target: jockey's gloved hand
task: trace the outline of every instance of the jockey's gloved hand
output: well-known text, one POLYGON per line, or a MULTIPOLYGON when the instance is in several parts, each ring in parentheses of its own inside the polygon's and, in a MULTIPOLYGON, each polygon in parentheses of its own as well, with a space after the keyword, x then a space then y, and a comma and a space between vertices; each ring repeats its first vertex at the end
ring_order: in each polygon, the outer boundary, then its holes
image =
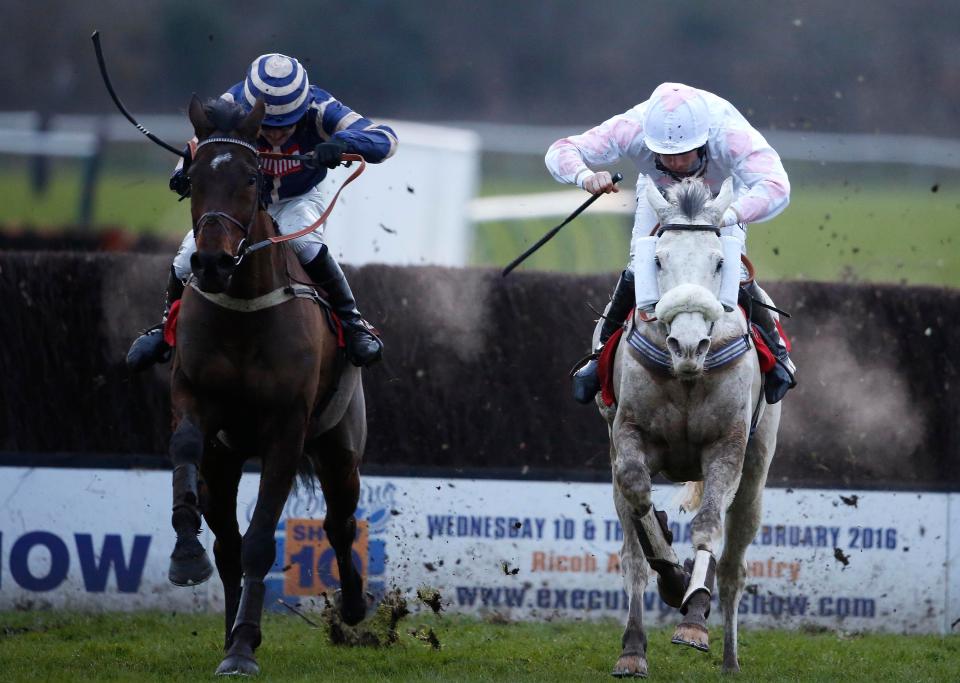
POLYGON ((169 183, 169 188, 183 198, 189 197, 191 192, 191 185, 189 176, 182 169, 178 169, 171 177, 169 183))
POLYGON ((314 159, 309 164, 316 168, 324 166, 330 169, 336 168, 341 162, 341 155, 348 152, 348 146, 344 143, 336 139, 332 139, 327 142, 319 143, 314 150, 314 159))

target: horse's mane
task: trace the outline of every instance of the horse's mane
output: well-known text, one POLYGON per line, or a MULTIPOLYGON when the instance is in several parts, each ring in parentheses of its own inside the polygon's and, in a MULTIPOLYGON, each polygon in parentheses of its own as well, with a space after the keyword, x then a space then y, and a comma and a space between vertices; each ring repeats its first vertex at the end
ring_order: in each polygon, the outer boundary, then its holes
POLYGON ((698 219, 706 209, 707 205, 713 198, 712 194, 706 183, 699 179, 687 178, 667 188, 667 200, 676 205, 676 212, 690 220, 698 219))
POLYGON ((215 127, 215 131, 227 135, 237 129, 241 121, 247 114, 243 107, 235 102, 221 98, 210 98, 203 103, 203 110, 210 123, 215 127))

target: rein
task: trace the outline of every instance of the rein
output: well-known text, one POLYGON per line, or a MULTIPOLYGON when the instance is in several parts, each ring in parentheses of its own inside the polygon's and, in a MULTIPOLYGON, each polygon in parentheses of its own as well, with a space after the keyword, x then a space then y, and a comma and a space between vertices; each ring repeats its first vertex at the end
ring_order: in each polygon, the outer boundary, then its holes
POLYGON ((258 200, 254 205, 252 213, 246 225, 225 212, 215 211, 207 212, 200 216, 194 226, 195 236, 204 227, 212 222, 218 223, 224 219, 240 228, 244 235, 235 258, 235 265, 239 265, 245 256, 271 245, 295 239, 316 230, 328 219, 343 189, 363 173, 366 167, 366 162, 360 154, 347 153, 341 154, 341 162, 351 163, 355 161, 360 164, 340 187, 321 216, 312 224, 294 233, 286 235, 276 235, 246 247, 247 237, 260 209, 259 198, 263 180, 263 173, 260 164, 261 159, 313 160, 312 156, 307 155, 261 152, 252 144, 240 139, 227 136, 209 137, 196 145, 196 151, 208 144, 217 143, 236 144, 254 153, 257 160, 257 192, 258 200))

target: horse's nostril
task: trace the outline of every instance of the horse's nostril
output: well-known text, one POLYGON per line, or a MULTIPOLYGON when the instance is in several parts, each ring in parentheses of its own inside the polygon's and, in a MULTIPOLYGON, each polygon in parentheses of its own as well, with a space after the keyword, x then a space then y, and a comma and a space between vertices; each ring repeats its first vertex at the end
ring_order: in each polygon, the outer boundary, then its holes
POLYGON ((677 339, 673 337, 668 337, 667 342, 668 348, 672 354, 677 355, 681 355, 681 348, 679 343, 677 339))
POLYGON ((708 337, 704 337, 698 344, 696 351, 697 357, 706 353, 708 349, 710 344, 710 340, 708 337))
POLYGON ((230 255, 226 253, 222 253, 218 258, 217 263, 217 268, 224 270, 228 270, 232 268, 235 263, 235 259, 230 255))

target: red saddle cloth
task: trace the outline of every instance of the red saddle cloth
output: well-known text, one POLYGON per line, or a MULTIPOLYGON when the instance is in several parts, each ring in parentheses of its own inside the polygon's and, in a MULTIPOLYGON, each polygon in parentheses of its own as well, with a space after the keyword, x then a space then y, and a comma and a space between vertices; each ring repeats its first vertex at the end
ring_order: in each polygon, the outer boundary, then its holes
POLYGON ((163 328, 163 337, 165 342, 171 347, 176 346, 176 332, 177 322, 181 301, 178 299, 172 304, 163 328))
MULTIPOLYGON (((612 406, 616 400, 613 383, 613 360, 624 330, 621 325, 611 336, 601 351, 598 361, 598 375, 601 385, 601 398, 606 406, 612 406)), ((757 330, 756 325, 750 324, 750 334, 758 355, 760 371, 765 374, 770 371, 776 363, 776 359, 773 353, 763 338, 757 330)), ((775 321, 777 328, 789 353, 792 349, 792 345, 779 321, 775 321)), ((746 313, 741 306, 741 311, 746 318, 746 313)), ((631 318, 633 314, 632 309, 627 319, 631 318)))
MULTIPOLYGON (((603 347, 598 360, 598 375, 601 385, 601 396, 603 401, 606 406, 612 406, 615 402, 615 397, 613 383, 613 360, 624 330, 623 326, 619 326, 614 332, 603 347)), ((634 312, 631 310, 630 317, 634 312)))

